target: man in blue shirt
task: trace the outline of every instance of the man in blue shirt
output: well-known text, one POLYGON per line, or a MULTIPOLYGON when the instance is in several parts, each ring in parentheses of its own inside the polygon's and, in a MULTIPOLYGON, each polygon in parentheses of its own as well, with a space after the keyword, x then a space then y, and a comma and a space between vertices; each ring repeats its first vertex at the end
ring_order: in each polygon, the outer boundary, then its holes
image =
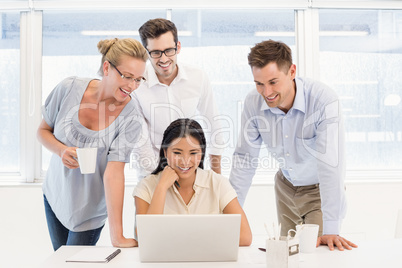
POLYGON ((346 205, 344 183, 345 166, 344 149, 344 131, 338 96, 327 86, 317 81, 296 77, 296 67, 293 63, 290 49, 285 43, 270 40, 259 43, 252 48, 248 56, 248 62, 251 67, 257 91, 250 92, 245 99, 239 138, 233 157, 233 164, 230 180, 237 192, 239 201, 243 204, 257 166, 260 148, 263 141, 271 155, 279 162, 280 168, 275 177, 275 189, 278 218, 282 226, 282 235, 286 235, 289 229, 295 229, 295 225, 302 223, 312 223, 320 225, 319 236, 316 244, 327 244, 332 251, 336 245, 341 250, 357 246, 339 235, 341 223, 346 211, 346 205))

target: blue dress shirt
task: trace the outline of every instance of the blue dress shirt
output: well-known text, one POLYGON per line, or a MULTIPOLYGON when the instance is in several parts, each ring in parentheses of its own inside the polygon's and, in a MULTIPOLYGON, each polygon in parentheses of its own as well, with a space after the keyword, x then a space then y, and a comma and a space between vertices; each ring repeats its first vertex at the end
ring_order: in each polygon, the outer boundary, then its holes
POLYGON ((344 185, 345 166, 344 149, 344 131, 339 99, 336 93, 323 83, 303 78, 295 77, 296 93, 294 103, 290 110, 286 113, 276 107, 271 109, 266 103, 263 97, 255 90, 249 93, 245 100, 242 116, 241 130, 236 148, 233 157, 233 163, 230 180, 238 195, 239 202, 243 205, 257 167, 259 152, 263 142, 269 153, 277 160, 284 175, 294 186, 305 186, 319 183, 323 216, 323 234, 339 234, 341 222, 346 212, 346 203, 344 185))

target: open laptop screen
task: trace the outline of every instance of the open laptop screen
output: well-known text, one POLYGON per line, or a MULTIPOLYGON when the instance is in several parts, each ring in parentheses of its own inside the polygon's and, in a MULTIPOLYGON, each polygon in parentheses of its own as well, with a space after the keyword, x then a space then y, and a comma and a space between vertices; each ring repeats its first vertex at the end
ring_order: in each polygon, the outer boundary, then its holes
POLYGON ((202 215, 164 214, 152 215, 137 215, 136 218, 140 258, 141 262, 170 262, 193 261, 237 261, 239 243, 241 214, 208 214, 202 215))

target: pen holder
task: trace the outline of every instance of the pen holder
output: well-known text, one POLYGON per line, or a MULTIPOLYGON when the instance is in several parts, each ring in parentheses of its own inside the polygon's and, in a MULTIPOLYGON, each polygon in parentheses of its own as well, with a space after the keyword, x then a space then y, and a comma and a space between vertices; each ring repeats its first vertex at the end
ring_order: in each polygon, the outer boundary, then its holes
POLYGON ((266 262, 268 268, 299 268, 299 238, 294 238, 282 237, 278 240, 272 239, 268 239, 266 242, 266 262))

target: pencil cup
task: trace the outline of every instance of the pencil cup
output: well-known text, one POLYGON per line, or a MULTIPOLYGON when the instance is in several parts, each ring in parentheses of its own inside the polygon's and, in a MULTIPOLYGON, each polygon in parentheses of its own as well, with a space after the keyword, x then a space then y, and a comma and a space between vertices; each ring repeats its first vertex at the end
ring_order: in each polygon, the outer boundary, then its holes
POLYGON ((90 174, 95 173, 96 166, 97 152, 97 148, 77 148, 76 150, 78 158, 78 162, 80 167, 81 174, 90 174))
POLYGON ((282 237, 278 240, 272 239, 268 239, 266 242, 266 259, 267 267, 270 268, 274 267, 277 268, 299 268, 299 242, 298 238, 292 238, 282 237))

